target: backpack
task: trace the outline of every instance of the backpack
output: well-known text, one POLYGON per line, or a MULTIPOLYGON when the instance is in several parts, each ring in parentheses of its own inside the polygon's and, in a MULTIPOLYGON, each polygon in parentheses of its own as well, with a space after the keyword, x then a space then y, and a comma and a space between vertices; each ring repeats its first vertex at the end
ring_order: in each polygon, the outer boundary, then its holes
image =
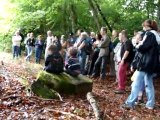
POLYGON ((49 58, 49 63, 48 64, 45 68, 45 69, 47 72, 59 74, 59 73, 63 72, 64 65, 62 56, 58 53, 57 54, 53 54, 50 56, 49 56, 48 60, 49 58))

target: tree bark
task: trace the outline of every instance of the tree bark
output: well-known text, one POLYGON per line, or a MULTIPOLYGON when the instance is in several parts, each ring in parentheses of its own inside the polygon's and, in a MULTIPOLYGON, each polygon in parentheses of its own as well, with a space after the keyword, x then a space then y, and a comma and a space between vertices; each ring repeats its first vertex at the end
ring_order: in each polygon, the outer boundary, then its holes
POLYGON ((93 17, 96 24, 98 31, 100 28, 100 22, 99 22, 97 9, 96 9, 92 0, 88 0, 88 2, 92 11, 93 11, 93 17))
POLYGON ((71 14, 70 12, 71 18, 71 23, 72 27, 72 31, 74 34, 76 30, 77 18, 75 4, 73 2, 74 2, 73 0, 72 3, 70 4, 71 14))
POLYGON ((107 20, 102 12, 100 7, 96 0, 94 0, 94 1, 99 12, 103 20, 108 27, 110 31, 111 33, 112 31, 112 29, 107 20))
POLYGON ((100 118, 102 118, 100 114, 100 111, 97 104, 96 99, 95 101, 94 97, 91 92, 88 92, 87 95, 87 99, 91 105, 93 109, 96 119, 97 120, 103 120, 100 118))
POLYGON ((160 25, 160 0, 158 0, 157 7, 158 8, 157 11, 157 21, 160 25))

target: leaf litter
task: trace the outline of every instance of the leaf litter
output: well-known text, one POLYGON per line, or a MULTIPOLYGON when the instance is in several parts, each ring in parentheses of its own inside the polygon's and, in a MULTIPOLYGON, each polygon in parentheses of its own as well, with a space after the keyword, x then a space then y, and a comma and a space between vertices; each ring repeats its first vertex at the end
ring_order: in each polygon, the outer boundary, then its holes
MULTIPOLYGON (((11 58, 8 54, 4 53, 6 57, 0 58, 2 60, 0 67, 0 120, 22 120, 20 119, 28 120, 40 120, 38 119, 46 120, 96 120, 91 107, 85 96, 77 95, 61 95, 63 100, 62 101, 55 99, 52 100, 48 99, 44 99, 37 96, 33 94, 29 87, 33 82, 36 78, 38 71, 44 69, 41 65, 30 63, 26 63, 23 59, 17 60, 11 60, 11 58)), ((156 120, 160 119, 160 80, 154 80, 155 89, 156 97, 156 108, 153 110, 148 110, 141 106, 137 106, 135 110, 130 110, 120 109, 120 105, 124 103, 130 92, 128 92, 125 94, 118 95, 113 92, 117 87, 114 83, 116 78, 113 77, 107 77, 105 81, 93 80, 93 89, 92 91, 94 95, 100 109, 102 115, 102 119, 107 120, 127 120, 131 119, 142 120, 156 120)), ((130 86, 131 82, 128 79, 127 85, 127 89, 130 90, 130 86)))

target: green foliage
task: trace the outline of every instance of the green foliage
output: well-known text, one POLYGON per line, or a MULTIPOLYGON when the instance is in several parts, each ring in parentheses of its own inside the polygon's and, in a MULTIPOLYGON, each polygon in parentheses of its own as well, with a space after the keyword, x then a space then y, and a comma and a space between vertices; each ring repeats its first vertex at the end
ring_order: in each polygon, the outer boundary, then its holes
MULTIPOLYGON (((11 45, 11 37, 16 29, 22 28, 25 35, 32 30, 36 35, 41 34, 46 34, 46 30, 52 30, 54 34, 59 35, 63 34, 67 34, 72 31, 72 32, 76 32, 76 30, 80 28, 89 31, 98 31, 96 24, 92 15, 91 16, 88 0, 2 0, 6 4, 4 7, 7 12, 2 14, 6 14, 6 16, 0 14, 0 23, 3 24, 5 29, 1 29, 0 34, 0 45, 3 50, 7 47, 11 45)), ((98 3, 102 12, 106 18, 110 26, 114 29, 122 30, 123 29, 127 29, 131 35, 133 32, 133 30, 141 30, 141 24, 143 20, 148 18, 157 19, 156 11, 160 5, 154 0, 145 0, 147 1, 141 0, 96 0, 98 3)), ((100 14, 98 14, 100 21, 100 25, 106 26, 100 14)))

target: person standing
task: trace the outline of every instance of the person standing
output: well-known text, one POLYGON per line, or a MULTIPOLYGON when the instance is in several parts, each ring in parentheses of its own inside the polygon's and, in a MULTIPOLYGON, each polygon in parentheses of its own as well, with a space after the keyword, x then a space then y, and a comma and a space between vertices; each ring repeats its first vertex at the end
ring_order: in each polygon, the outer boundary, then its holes
POLYGON ((38 38, 35 43, 35 61, 36 63, 40 63, 41 57, 42 57, 42 53, 44 45, 44 42, 41 34, 40 36, 39 34, 38 38))
POLYGON ((20 57, 19 56, 20 46, 22 38, 19 33, 19 31, 16 31, 14 36, 12 38, 12 47, 13 51, 12 49, 13 53, 13 59, 16 58, 20 57))
POLYGON ((103 80, 106 78, 106 69, 107 59, 109 59, 109 47, 110 39, 108 35, 107 34, 107 29, 106 27, 102 27, 100 31, 100 33, 102 36, 102 38, 99 44, 98 45, 98 46, 100 49, 99 55, 95 63, 93 72, 92 77, 93 78, 94 78, 98 77, 99 71, 98 69, 100 64, 101 67, 100 74, 100 79, 103 80))
POLYGON ((85 49, 88 42, 87 37, 88 39, 88 34, 86 32, 82 32, 80 36, 81 43, 80 44, 78 48, 78 53, 79 59, 81 70, 81 74, 85 74, 85 66, 87 55, 85 49))
POLYGON ((32 55, 35 44, 35 40, 33 32, 30 33, 30 38, 26 41, 27 49, 27 55, 25 59, 27 60, 25 61, 30 61, 31 55, 32 55))
POLYGON ((125 102, 126 103, 122 105, 122 108, 129 109, 133 109, 135 106, 135 102, 137 99, 139 92, 141 89, 144 82, 146 95, 147 97, 147 101, 145 107, 148 109, 154 109, 155 103, 155 94, 153 82, 153 78, 154 74, 158 72, 160 62, 159 64, 158 41, 155 35, 150 31, 157 31, 157 24, 155 21, 151 20, 147 19, 149 20, 145 20, 142 25, 145 32, 145 34, 142 41, 139 42, 136 46, 136 48, 138 52, 138 60, 136 56, 133 61, 136 61, 136 65, 135 63, 134 66, 131 65, 131 69, 132 71, 133 67, 137 70, 136 72, 137 72, 134 77, 134 80, 131 86, 132 87, 131 92, 129 96, 125 102))
POLYGON ((51 30, 47 31, 47 38, 46 43, 45 56, 45 60, 48 54, 48 48, 52 43, 54 37, 53 36, 51 31, 49 31, 51 30))
POLYGON ((119 38, 122 43, 120 54, 121 58, 121 60, 119 64, 118 73, 118 89, 114 91, 116 92, 114 93, 120 94, 125 93, 125 85, 127 78, 127 74, 126 76, 128 68, 128 67, 131 62, 133 57, 132 54, 133 48, 132 44, 130 40, 128 40, 127 36, 127 32, 126 30, 122 30, 119 35, 119 38))
POLYGON ((119 41, 118 36, 118 32, 115 30, 113 30, 112 33, 112 39, 110 45, 110 71, 109 75, 111 76, 115 76, 116 74, 115 68, 114 55, 114 49, 119 41))
MULTIPOLYGON (((93 44, 93 53, 91 57, 91 62, 89 70, 89 73, 87 74, 92 75, 94 66, 99 54, 100 48, 99 50, 98 44, 99 44, 102 37, 100 33, 97 33, 96 36, 96 40, 93 44)), ((98 69, 99 71, 101 70, 99 69, 98 69)), ((99 73, 98 74, 99 76, 99 73)))

